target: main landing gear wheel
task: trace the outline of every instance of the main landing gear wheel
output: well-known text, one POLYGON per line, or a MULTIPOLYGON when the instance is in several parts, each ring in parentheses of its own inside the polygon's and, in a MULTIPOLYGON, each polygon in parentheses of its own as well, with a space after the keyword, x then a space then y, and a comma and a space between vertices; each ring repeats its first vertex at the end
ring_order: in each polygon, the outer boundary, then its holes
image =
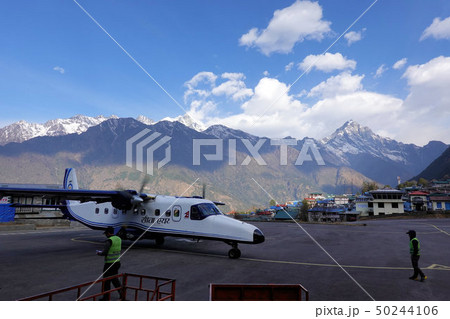
POLYGON ((232 243, 230 244, 233 248, 229 250, 228 254, 229 258, 233 259, 237 259, 241 256, 241 252, 238 248, 238 247, 237 243, 232 243))

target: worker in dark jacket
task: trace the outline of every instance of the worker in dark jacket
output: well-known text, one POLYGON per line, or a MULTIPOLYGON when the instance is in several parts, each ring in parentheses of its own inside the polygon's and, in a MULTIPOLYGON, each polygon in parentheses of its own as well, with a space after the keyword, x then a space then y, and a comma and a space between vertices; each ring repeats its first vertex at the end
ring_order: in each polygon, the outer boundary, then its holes
POLYGON ((420 281, 423 282, 427 277, 421 270, 418 265, 418 263, 420 256, 420 243, 418 239, 416 237, 416 231, 414 230, 410 230, 406 233, 409 235, 410 241, 410 252, 412 265, 414 269, 414 274, 408 279, 415 280, 419 280, 418 277, 419 273, 421 278, 420 281))
MULTIPOLYGON (((98 255, 105 257, 103 272, 103 278, 113 276, 118 274, 118 271, 121 265, 120 263, 121 247, 121 238, 114 235, 114 230, 112 227, 108 227, 104 233, 108 239, 106 240, 105 245, 103 250, 97 252, 98 255)), ((113 278, 115 279, 105 281, 103 291, 110 291, 111 283, 112 282, 115 288, 120 288, 121 284, 118 278, 113 278)), ((110 300, 109 292, 108 293, 103 295, 103 297, 99 300, 110 300)), ((122 292, 123 291, 119 290, 119 295, 122 300, 122 292)))

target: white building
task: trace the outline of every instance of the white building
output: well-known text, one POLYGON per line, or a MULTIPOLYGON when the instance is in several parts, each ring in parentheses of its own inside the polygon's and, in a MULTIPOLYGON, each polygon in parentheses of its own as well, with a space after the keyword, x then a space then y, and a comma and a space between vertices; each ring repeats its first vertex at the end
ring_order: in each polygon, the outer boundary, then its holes
POLYGON ((374 216, 383 215, 388 215, 395 214, 404 213, 404 203, 402 199, 403 192, 398 190, 392 189, 384 189, 380 190, 369 191, 373 198, 372 202, 369 202, 369 209, 372 203, 373 213, 374 216))

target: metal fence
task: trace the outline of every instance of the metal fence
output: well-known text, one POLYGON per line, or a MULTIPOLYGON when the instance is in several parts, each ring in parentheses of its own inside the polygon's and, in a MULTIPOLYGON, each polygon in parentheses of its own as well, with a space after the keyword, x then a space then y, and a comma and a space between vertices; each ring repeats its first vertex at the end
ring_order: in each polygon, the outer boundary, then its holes
POLYGON ((175 280, 171 279, 141 275, 125 273, 113 276, 57 290, 25 298, 19 300, 21 301, 44 300, 52 301, 59 300, 69 301, 71 300, 88 301, 86 300, 96 301, 100 299, 104 296, 107 296, 108 300, 123 300, 146 301, 156 301, 175 300, 175 280), (104 290, 104 283, 117 277, 121 282, 121 287, 104 290), (122 296, 116 299, 114 298, 119 295, 122 296))

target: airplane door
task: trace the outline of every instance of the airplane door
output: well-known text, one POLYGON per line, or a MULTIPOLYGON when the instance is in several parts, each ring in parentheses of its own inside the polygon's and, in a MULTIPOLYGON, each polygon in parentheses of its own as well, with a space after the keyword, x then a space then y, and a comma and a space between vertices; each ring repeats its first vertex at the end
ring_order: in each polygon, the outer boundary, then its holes
POLYGON ((179 222, 181 220, 182 210, 180 206, 176 205, 177 206, 173 206, 172 211, 172 220, 175 222, 179 222))

